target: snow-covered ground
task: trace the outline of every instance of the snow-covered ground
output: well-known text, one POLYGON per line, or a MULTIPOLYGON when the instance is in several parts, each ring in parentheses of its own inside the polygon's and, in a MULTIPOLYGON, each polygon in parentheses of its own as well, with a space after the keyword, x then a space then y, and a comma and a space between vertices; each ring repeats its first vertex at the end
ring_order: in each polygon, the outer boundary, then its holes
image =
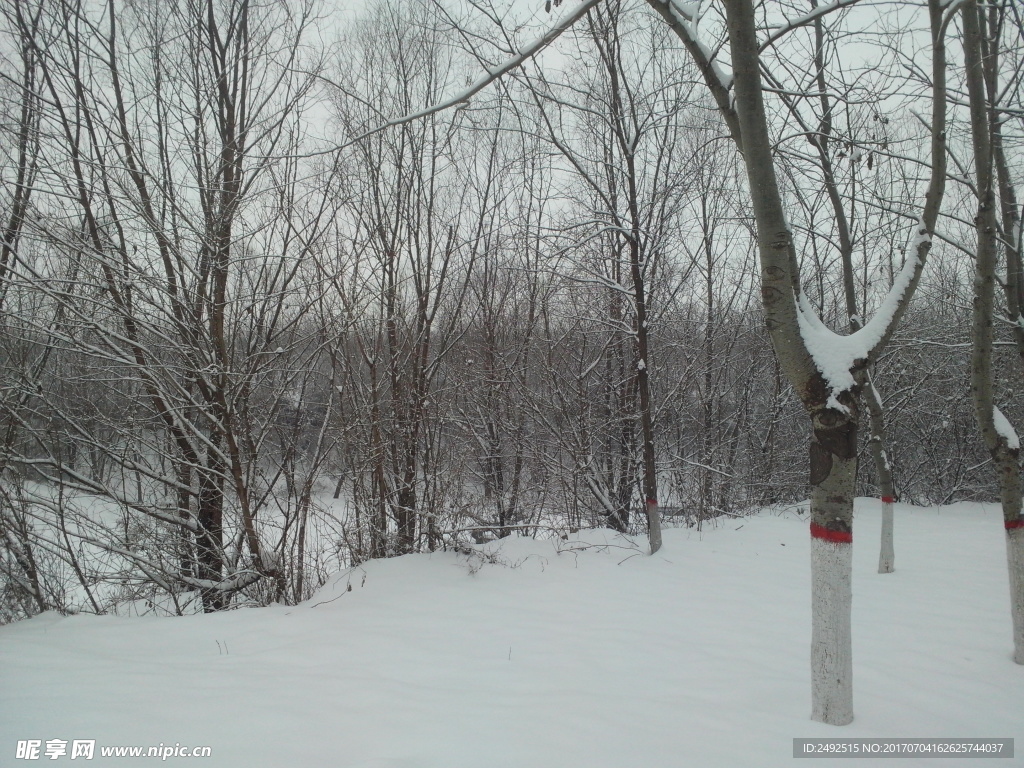
POLYGON ((96 740, 93 765, 154 765, 160 758, 101 758, 103 746, 211 746, 208 759, 168 758, 166 762, 239 768, 523 768, 788 767, 877 765, 876 760, 793 759, 793 737, 1017 737, 1017 760, 901 759, 897 765, 1008 765, 1024 761, 1024 667, 1013 665, 1003 527, 997 507, 965 504, 938 508, 896 507, 896 573, 877 576, 879 503, 860 500, 855 531, 854 615, 855 723, 841 729, 809 721, 809 540, 806 517, 791 509, 725 522, 710 530, 667 529, 663 551, 647 558, 638 543, 604 530, 557 543, 515 539, 464 554, 417 555, 373 563, 340 575, 307 604, 173 618, 63 617, 52 614, 0 628, 0 766, 33 764, 16 756, 18 741, 39 740, 45 764, 79 764, 67 756, 45 759, 47 740, 96 740))

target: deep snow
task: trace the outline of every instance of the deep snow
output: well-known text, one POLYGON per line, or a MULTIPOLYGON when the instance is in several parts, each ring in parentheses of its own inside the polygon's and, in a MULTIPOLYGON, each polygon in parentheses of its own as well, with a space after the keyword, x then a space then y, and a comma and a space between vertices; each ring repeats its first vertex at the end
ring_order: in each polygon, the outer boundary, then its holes
MULTIPOLYGON (((62 617, 52 614, 0 628, 0 766, 41 764, 15 758, 18 740, 96 739, 96 757, 82 765, 154 765, 159 759, 101 758, 98 747, 116 745, 209 745, 210 759, 168 758, 167 763, 233 767, 516 768, 792 767, 878 765, 877 760, 793 759, 793 737, 1014 737, 1023 756, 1024 667, 1013 665, 1004 535, 998 507, 962 504, 933 509, 896 505, 896 573, 877 575, 880 503, 858 500, 854 549, 854 724, 840 729, 809 721, 809 539, 806 516, 791 509, 723 522, 711 530, 667 529, 663 549, 652 558, 641 553, 645 543, 597 530, 560 543, 516 539, 475 549, 478 554, 437 553, 374 562, 340 575, 307 604, 175 618, 62 617), (487 563, 487 552, 504 564, 487 563)), ((897 766, 1008 765, 1024 762, 903 758, 897 766)), ((66 756, 44 764, 80 764, 66 756)))

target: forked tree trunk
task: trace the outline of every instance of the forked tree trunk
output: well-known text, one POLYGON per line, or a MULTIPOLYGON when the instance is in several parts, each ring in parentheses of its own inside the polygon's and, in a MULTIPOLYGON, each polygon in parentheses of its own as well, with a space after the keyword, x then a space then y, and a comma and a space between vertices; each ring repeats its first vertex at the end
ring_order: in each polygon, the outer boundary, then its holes
MULTIPOLYGON (((855 333, 863 327, 862 315, 857 306, 853 261, 854 241, 850 222, 837 181, 830 144, 833 138, 832 101, 829 95, 826 68, 824 20, 819 16, 814 19, 816 76, 822 113, 815 143, 823 173, 823 181, 834 215, 840 260, 842 267, 845 302, 851 333, 855 333)), ((891 573, 894 567, 893 516, 894 491, 892 474, 885 448, 885 419, 882 399, 868 373, 862 396, 868 408, 870 430, 869 447, 881 490, 882 516, 879 573, 891 573)), ((819 7, 816 0, 811 0, 812 9, 819 7)))
POLYGON ((802 337, 796 298, 801 292, 793 242, 784 211, 774 167, 762 93, 754 12, 750 0, 730 0, 727 4, 729 38, 732 50, 735 95, 741 133, 741 143, 755 216, 761 267, 763 307, 778 361, 811 415, 813 435, 810 448, 811 485, 812 679, 812 719, 840 726, 852 722, 852 643, 850 634, 853 488, 857 465, 856 451, 857 419, 856 398, 846 391, 845 413, 832 405, 830 387, 816 367, 802 337))
POLYGON ((978 194, 978 212, 975 220, 977 235, 972 328, 973 344, 971 367, 971 386, 976 416, 983 439, 997 471, 1006 541, 1015 663, 1024 664, 1024 519, 1021 515, 1022 504, 1018 438, 1009 422, 995 405, 993 387, 993 327, 997 253, 997 225, 992 132, 989 106, 985 91, 981 12, 975 0, 968 0, 963 9, 964 51, 978 194))
POLYGON ((944 49, 942 43, 942 0, 929 0, 933 45, 932 175, 920 226, 898 284, 892 290, 890 313, 876 321, 883 323, 864 358, 849 361, 849 368, 838 382, 825 379, 813 355, 808 336, 822 339, 825 331, 808 305, 798 303, 802 292, 793 240, 784 211, 775 171, 763 98, 755 14, 750 0, 725 0, 733 69, 733 85, 737 120, 729 121, 744 158, 756 223, 765 319, 779 363, 811 417, 813 435, 810 448, 812 587, 812 719, 841 726, 853 720, 851 615, 852 537, 853 500, 857 465, 858 398, 868 367, 888 342, 918 283, 944 191, 945 135, 944 49))

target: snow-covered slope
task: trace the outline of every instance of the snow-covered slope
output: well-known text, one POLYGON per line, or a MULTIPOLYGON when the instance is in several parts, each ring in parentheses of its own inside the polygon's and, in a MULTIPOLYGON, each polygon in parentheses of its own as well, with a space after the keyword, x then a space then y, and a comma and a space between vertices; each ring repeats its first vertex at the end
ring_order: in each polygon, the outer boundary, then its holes
MULTIPOLYGON (((553 768, 749 767, 835 765, 835 760, 793 760, 793 737, 1024 737, 1024 668, 1013 665, 1003 529, 996 506, 967 505, 925 509, 896 505, 896 573, 876 575, 879 504, 861 499, 855 532, 854 617, 855 723, 842 729, 809 721, 810 604, 807 521, 793 510, 726 522, 711 531, 666 530, 664 549, 651 559, 635 543, 605 530, 558 543, 514 539, 470 557, 447 552, 375 562, 341 575, 307 604, 182 618, 44 617, 0 628, 0 766, 33 764, 15 757, 18 740, 96 740, 96 753, 89 765, 152 765, 160 759, 102 758, 103 745, 205 745, 213 755, 204 759, 168 758, 167 763, 234 767, 553 768)), ((899 766, 934 765, 932 760, 902 759, 899 766)), ((45 764, 70 764, 67 755, 45 764)))

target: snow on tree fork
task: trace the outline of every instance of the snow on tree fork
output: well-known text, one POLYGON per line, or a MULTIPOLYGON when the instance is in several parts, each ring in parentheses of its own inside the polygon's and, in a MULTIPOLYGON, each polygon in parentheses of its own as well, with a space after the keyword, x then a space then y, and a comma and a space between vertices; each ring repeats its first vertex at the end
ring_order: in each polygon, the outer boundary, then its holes
POLYGON ((811 670, 812 680, 812 720, 833 725, 846 725, 853 721, 851 625, 852 585, 852 532, 832 529, 811 522, 812 622, 811 670))

